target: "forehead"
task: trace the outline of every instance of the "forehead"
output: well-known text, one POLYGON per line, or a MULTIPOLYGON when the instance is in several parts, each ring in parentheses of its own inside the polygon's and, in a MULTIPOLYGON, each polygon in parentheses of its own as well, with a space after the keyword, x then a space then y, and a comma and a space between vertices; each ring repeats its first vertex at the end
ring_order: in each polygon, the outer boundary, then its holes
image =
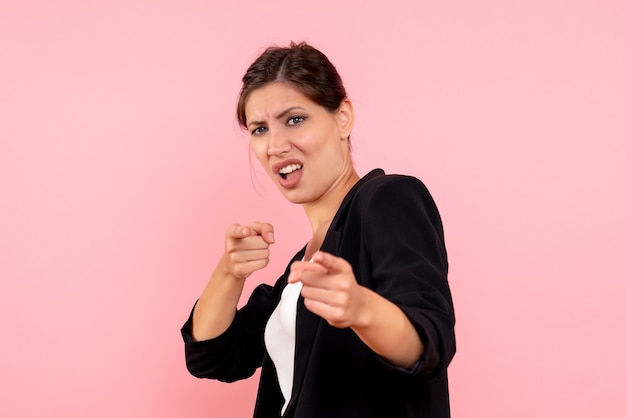
POLYGON ((246 102, 245 111, 247 119, 263 116, 274 115, 290 107, 297 106, 307 108, 318 106, 297 89, 285 83, 275 82, 254 90, 249 96, 246 102))

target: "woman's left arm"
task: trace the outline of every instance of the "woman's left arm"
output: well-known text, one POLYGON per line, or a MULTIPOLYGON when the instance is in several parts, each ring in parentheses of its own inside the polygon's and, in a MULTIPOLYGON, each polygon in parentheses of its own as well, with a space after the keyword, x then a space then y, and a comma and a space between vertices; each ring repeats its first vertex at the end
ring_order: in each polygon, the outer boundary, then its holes
POLYGON ((352 328, 365 344, 391 363, 402 367, 413 366, 420 360, 419 373, 424 376, 444 373, 455 352, 454 311, 447 279, 448 265, 440 216, 430 193, 418 179, 405 176, 384 176, 368 183, 362 187, 352 203, 353 215, 351 227, 342 231, 360 246, 359 258, 350 261, 327 253, 319 253, 314 256, 313 263, 298 262, 293 265, 290 280, 303 282, 302 295, 307 308, 337 327, 352 328))
POLYGON ((301 294, 308 309, 326 320, 330 325, 340 328, 351 328, 370 349, 396 366, 408 368, 416 364, 425 349, 415 328, 406 315, 398 306, 367 288, 358 284, 349 263, 343 259, 324 252, 317 252, 310 262, 293 262, 289 282, 301 281, 303 285, 301 294))

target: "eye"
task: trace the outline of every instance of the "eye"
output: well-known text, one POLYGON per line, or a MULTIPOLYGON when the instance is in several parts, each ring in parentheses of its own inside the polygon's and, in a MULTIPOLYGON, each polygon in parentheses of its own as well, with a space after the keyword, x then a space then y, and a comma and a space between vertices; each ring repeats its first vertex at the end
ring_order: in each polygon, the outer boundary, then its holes
POLYGON ((251 136, 257 136, 267 132, 267 128, 263 126, 261 126, 252 130, 250 133, 251 136))
POLYGON ((287 126, 293 126, 298 125, 305 121, 306 119, 305 117, 301 116, 292 116, 294 117, 289 117, 287 120, 287 126))

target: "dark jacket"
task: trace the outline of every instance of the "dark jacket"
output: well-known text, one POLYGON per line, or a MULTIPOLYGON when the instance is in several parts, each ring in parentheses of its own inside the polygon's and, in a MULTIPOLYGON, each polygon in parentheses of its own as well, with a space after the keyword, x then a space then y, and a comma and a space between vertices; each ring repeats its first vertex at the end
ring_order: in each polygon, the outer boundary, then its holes
MULTIPOLYGON (((416 366, 411 370, 395 367, 374 353, 349 329, 337 329, 306 309, 300 296, 297 306, 295 364, 293 394, 284 416, 298 418, 369 417, 401 418, 405 417, 438 418, 449 417, 447 367, 455 352, 454 313, 447 278, 448 265, 440 216, 430 194, 420 181, 410 176, 387 175, 381 170, 374 170, 358 182, 346 196, 329 228, 321 249, 345 259, 351 264, 357 281, 399 306, 414 325, 425 347, 425 352, 416 366)), ((258 367, 262 367, 254 418, 279 418, 283 399, 278 384, 275 368, 265 349, 263 336, 266 323, 278 302, 289 272, 289 267, 273 286, 262 284, 253 291, 246 306, 239 310, 231 326, 222 335, 210 340, 195 342, 191 337, 191 316, 182 329, 188 370, 195 376, 230 382, 251 376, 258 367)), ((304 249, 295 255, 292 261, 302 259, 304 249)))

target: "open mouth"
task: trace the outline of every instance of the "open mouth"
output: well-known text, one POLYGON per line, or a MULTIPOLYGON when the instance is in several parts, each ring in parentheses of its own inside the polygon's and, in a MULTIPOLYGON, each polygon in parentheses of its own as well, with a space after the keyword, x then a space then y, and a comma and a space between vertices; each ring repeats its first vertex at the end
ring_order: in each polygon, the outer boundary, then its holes
POLYGON ((278 172, 278 173, 282 179, 286 180, 289 176, 292 173, 302 168, 302 164, 291 164, 281 168, 278 172))

